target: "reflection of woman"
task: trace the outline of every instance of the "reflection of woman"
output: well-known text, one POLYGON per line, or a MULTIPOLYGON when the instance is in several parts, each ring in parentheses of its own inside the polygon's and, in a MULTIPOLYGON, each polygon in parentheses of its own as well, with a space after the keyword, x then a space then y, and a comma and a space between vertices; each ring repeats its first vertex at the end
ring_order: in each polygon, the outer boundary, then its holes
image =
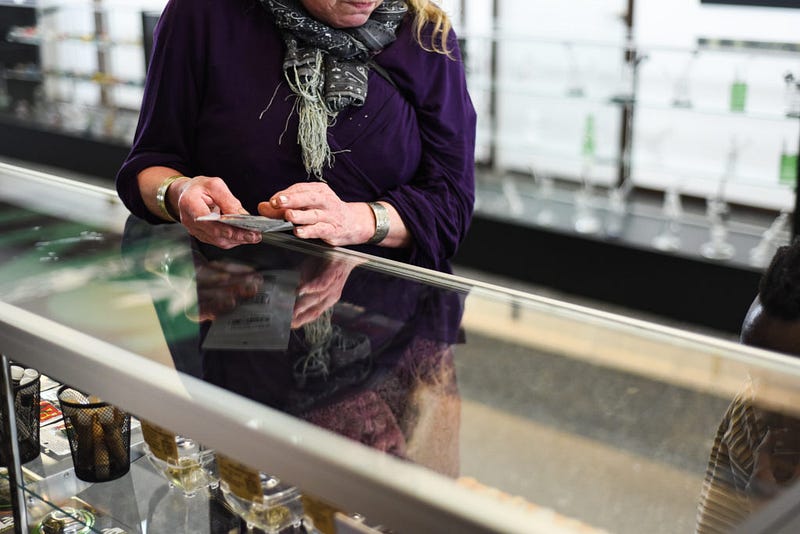
POLYGON ((456 475, 458 470, 458 437, 460 410, 452 345, 460 340, 461 298, 458 294, 356 268, 350 274, 339 301, 315 319, 293 330, 288 349, 284 352, 248 351, 202 351, 204 378, 218 385, 303 418, 318 425, 377 449, 427 466, 447 474, 456 475))
MULTIPOLYGON (((142 266, 160 274, 153 279, 153 293, 159 318, 175 364, 178 369, 378 449, 449 474, 457 474, 460 403, 455 374, 453 345, 461 341, 462 294, 359 268, 348 260, 302 254, 263 243, 247 248, 240 247, 226 251, 205 244, 154 240, 155 259, 165 259, 161 252, 167 245, 170 263, 162 269, 142 266), (294 298, 294 304, 272 303, 272 309, 287 309, 292 319, 284 322, 289 333, 286 350, 255 350, 240 346, 234 349, 207 349, 208 334, 214 322, 243 305, 252 307, 252 299, 274 272, 295 272, 293 291, 308 296, 294 298), (189 277, 193 270, 198 297, 179 296, 179 308, 159 299, 176 295, 162 291, 163 276, 189 277), (183 302, 196 302, 197 308, 184 308, 183 302)), ((157 229, 131 216, 126 233, 126 249, 130 258, 147 257, 149 233, 157 229)))
POLYGON ((117 178, 118 193, 133 213, 154 223, 178 219, 196 238, 223 248, 260 241, 261 235, 215 222, 199 222, 194 219, 214 211, 225 213, 257 213, 294 222, 297 237, 317 238, 334 245, 379 244, 382 255, 436 268, 455 253, 472 216, 475 114, 468 95, 458 45, 445 13, 428 0, 371 0, 363 3, 346 0, 229 0, 213 2, 170 0, 157 28, 139 124, 133 147, 117 178))
MULTIPOLYGON (((791 413, 783 413, 760 402, 756 385, 750 384, 732 401, 718 428, 701 493, 696 532, 700 534, 730 532, 756 510, 786 487, 800 479, 800 417, 796 409, 791 413)), ((780 248, 762 277, 758 295, 754 300, 744 320, 741 335, 742 343, 767 349, 800 356, 800 239, 791 245, 780 248)))

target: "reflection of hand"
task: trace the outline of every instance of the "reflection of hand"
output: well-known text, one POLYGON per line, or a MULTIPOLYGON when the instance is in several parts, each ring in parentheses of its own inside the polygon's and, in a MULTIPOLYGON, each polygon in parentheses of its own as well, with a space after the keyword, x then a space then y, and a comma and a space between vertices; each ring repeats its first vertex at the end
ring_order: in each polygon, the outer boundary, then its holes
POLYGON ((201 241, 225 249, 229 249, 239 245, 257 243, 261 241, 261 233, 237 228, 223 223, 208 221, 198 222, 195 218, 215 212, 226 214, 242 214, 246 213, 239 200, 234 197, 222 179, 215 177, 198 176, 190 180, 183 180, 174 184, 169 191, 171 197, 176 198, 181 223, 188 229, 189 233, 201 241))
POLYGON ((320 267, 315 264, 313 272, 306 269, 301 273, 301 278, 297 291, 297 297, 294 308, 291 328, 297 328, 318 318, 323 312, 331 307, 340 300, 343 288, 352 270, 356 265, 356 261, 348 260, 332 259, 320 267))
POLYGON ((200 321, 216 319, 220 315, 230 312, 234 309, 243 301, 254 297, 263 286, 264 281, 262 276, 250 267, 236 263, 215 261, 197 266, 197 282, 199 317, 200 321))
POLYGON ((304 182, 295 184, 284 190, 277 193, 267 202, 259 203, 258 210, 261 215, 273 218, 284 219, 296 225, 294 232, 297 237, 308 239, 315 238, 334 246, 340 246, 365 243, 373 236, 375 228, 374 216, 368 205, 362 202, 343 202, 327 184, 320 182, 304 182))

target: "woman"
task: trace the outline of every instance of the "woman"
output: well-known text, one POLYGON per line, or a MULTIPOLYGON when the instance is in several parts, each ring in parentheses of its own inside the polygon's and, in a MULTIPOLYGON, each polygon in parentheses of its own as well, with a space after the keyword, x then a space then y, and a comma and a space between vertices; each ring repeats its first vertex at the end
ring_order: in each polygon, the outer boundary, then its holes
POLYGON ((474 154, 475 114, 467 90, 458 45, 445 13, 427 0, 387 1, 311 0, 169 0, 157 28, 139 124, 132 149, 117 176, 117 190, 131 212, 153 223, 178 220, 199 240, 224 248, 261 241, 260 234, 196 218, 211 213, 256 213, 293 222, 298 238, 318 239, 335 246, 366 244, 370 252, 432 268, 446 269, 469 225, 474 199, 474 154))

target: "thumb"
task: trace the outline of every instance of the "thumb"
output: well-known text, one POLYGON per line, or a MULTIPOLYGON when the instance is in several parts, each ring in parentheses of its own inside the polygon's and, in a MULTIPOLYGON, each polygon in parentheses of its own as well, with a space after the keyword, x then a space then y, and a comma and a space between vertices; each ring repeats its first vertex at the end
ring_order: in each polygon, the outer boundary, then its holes
POLYGON ((227 186, 222 180, 216 179, 211 179, 206 184, 207 192, 211 198, 214 205, 218 206, 221 214, 247 214, 248 212, 243 207, 241 203, 231 192, 227 186))

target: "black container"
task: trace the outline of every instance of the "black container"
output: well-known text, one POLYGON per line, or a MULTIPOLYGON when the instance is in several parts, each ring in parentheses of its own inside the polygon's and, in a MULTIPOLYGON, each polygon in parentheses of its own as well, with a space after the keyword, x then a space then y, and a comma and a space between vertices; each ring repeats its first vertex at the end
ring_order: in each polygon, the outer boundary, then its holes
MULTIPOLYGON (((31 370, 37 374, 32 381, 25 383, 15 383, 12 388, 14 399, 14 406, 20 462, 25 463, 38 458, 40 451, 40 434, 39 430, 40 420, 40 376, 37 371, 31 370)), ((2 447, 0 447, 0 465, 7 466, 8 464, 2 447)))
POLYGON ((58 398, 64 418, 65 426, 70 445, 76 477, 87 482, 103 482, 116 479, 126 474, 130 468, 130 415, 103 401, 90 402, 92 398, 68 386, 62 386, 58 392, 58 398))

